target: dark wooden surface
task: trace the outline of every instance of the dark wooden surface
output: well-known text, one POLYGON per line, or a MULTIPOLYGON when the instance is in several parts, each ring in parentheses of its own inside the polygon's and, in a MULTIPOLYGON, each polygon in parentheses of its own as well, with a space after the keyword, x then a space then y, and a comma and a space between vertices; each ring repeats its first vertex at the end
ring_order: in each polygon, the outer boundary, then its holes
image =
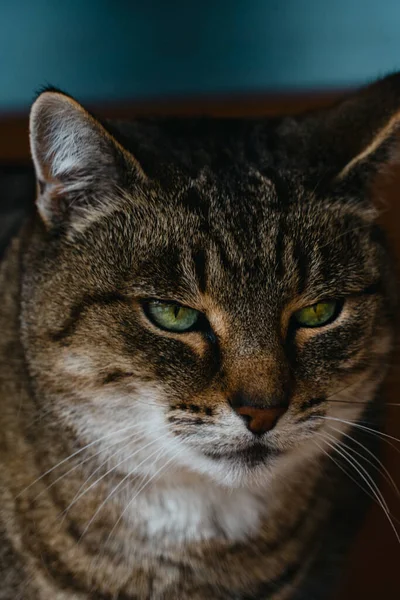
MULTIPOLYGON (((98 116, 110 118, 131 118, 135 116, 156 114, 175 115, 190 115, 237 116, 274 115, 278 114, 298 112, 314 107, 327 105, 342 94, 338 91, 334 93, 303 94, 274 96, 246 96, 193 99, 182 100, 152 101, 144 103, 133 103, 101 105, 88 107, 98 116)), ((13 114, 5 115, 0 113, 0 161, 26 162, 29 158, 28 115, 24 114, 13 114)))
MULTIPOLYGON (((369 512, 366 522, 352 549, 340 589, 332 594, 335 600, 398 600, 400 596, 400 545, 381 508, 374 504, 369 512)), ((156 103, 101 107, 98 112, 103 116, 124 117, 146 114, 209 114, 221 116, 249 116, 297 112, 314 107, 325 105, 337 98, 339 94, 315 94, 310 96, 303 95, 279 97, 265 97, 217 99, 204 99, 182 102, 156 103)), ((29 163, 28 123, 26 114, 0 118, 0 164, 17 165, 29 163)), ((389 234, 396 257, 400 262, 400 167, 391 180, 380 187, 381 220, 389 234)), ((398 350, 392 361, 391 371, 386 387, 388 407, 387 411, 386 430, 388 435, 400 438, 400 354, 398 350)), ((400 488, 400 445, 392 440, 388 440, 392 445, 385 443, 384 463, 400 488)), ((393 514, 395 524, 400 532, 400 524, 395 521, 400 518, 400 499, 382 484, 381 488, 393 514)), ((327 599, 331 595, 327 589, 327 599)))

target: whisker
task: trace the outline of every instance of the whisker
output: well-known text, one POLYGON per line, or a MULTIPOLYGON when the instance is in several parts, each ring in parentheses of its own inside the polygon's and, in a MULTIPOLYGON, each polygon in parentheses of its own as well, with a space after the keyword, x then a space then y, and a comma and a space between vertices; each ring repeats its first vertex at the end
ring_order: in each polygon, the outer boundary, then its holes
MULTIPOLYGON (((72 467, 67 471, 61 475, 45 488, 35 496, 34 500, 36 500, 60 481, 74 471, 80 467, 84 464, 94 459, 110 448, 121 443, 123 441, 129 439, 130 441, 127 445, 133 442, 131 441, 134 439, 135 433, 131 433, 127 436, 126 436, 119 440, 115 441, 111 444, 101 449, 94 454, 84 459, 72 467)), ((111 456, 115 456, 114 452, 111 456)))
MULTIPOLYGON (((66 517, 69 510, 77 500, 79 495, 85 487, 95 475, 97 473, 102 470, 107 463, 113 458, 122 452, 134 442, 139 441, 145 437, 145 434, 140 435, 138 439, 134 433, 129 436, 129 440, 127 444, 125 444, 106 458, 86 479, 82 484, 76 493, 70 504, 57 516, 63 518, 59 521, 61 526, 66 517)), ((123 441, 128 438, 123 438, 122 442, 123 441)), ((104 451, 100 451, 98 454, 102 453, 104 451)))
POLYGON ((59 467, 86 450, 91 447, 97 444, 103 440, 128 430, 136 428, 137 424, 122 428, 116 431, 111 432, 87 444, 81 448, 65 458, 49 469, 21 491, 17 495, 14 499, 18 499, 19 497, 42 479, 59 467))
MULTIPOLYGON (((157 449, 143 460, 140 464, 135 466, 135 469, 128 473, 126 479, 127 479, 118 492, 120 493, 127 488, 130 483, 130 478, 138 468, 140 466, 146 462, 156 454, 155 458, 152 462, 152 465, 154 465, 158 459, 160 455, 164 452, 163 446, 161 449, 157 449)), ((94 518, 101 508, 100 506, 92 517, 90 521, 87 525, 79 540, 80 541, 86 532, 90 525, 90 522, 93 522, 94 518)), ((110 498, 117 490, 118 489, 114 488, 107 498, 103 504, 110 498)), ((143 473, 140 478, 140 481, 144 481, 146 478, 146 473, 143 473)), ((97 556, 97 562, 99 563, 101 556, 101 552, 97 556)), ((94 558, 92 562, 92 569, 95 564, 96 559, 94 558)), ((108 536, 107 542, 109 538, 108 536)))
MULTIPOLYGON (((341 448, 342 447, 347 449, 351 454, 351 452, 356 456, 362 459, 367 463, 383 477, 387 483, 391 484, 391 478, 387 477, 386 474, 381 471, 378 466, 360 452, 356 450, 341 440, 339 440, 332 435, 326 432, 322 433, 332 441, 339 444, 341 448)), ((396 491, 397 489, 396 485, 392 479, 394 488, 396 491)), ((370 452, 374 459, 378 460, 372 452, 370 452)), ((347 436, 352 440, 355 441, 351 436, 347 436)), ((340 433, 340 430, 336 430, 340 433)))
POLYGON ((97 479, 86 489, 71 503, 70 508, 75 504, 87 493, 92 489, 102 480, 106 477, 113 471, 119 467, 123 463, 132 458, 143 450, 150 446, 161 439, 162 439, 168 435, 164 433, 163 435, 149 442, 143 446, 133 452, 119 462, 108 470, 107 472, 97 479))
MULTIPOLYGON (((126 481, 132 477, 134 471, 130 471, 129 473, 124 476, 122 480, 118 483, 101 503, 85 527, 81 535, 80 539, 82 539, 95 519, 101 510, 109 500, 126 481)), ((141 466, 157 453, 161 454, 163 450, 158 448, 157 449, 140 462, 139 464, 134 467, 137 469, 141 466)), ((157 440, 151 443, 156 443, 157 440)))
MULTIPOLYGON (((331 460, 332 460, 337 467, 352 481, 376 504, 383 510, 383 508, 377 500, 375 494, 371 494, 368 490, 363 487, 360 482, 353 477, 337 460, 335 460, 331 454, 325 450, 314 440, 314 442, 320 450, 322 452, 331 460)), ((389 510, 389 513, 396 523, 400 523, 399 519, 395 518, 389 510)), ((347 463, 354 467, 349 460, 345 459, 347 463)), ((391 523, 389 518, 390 523, 393 529, 394 527, 393 523, 391 523)), ((396 538, 398 538, 397 534, 397 530, 395 530, 396 538)), ((337 450, 335 447, 334 449, 336 452, 337 450)))
MULTIPOLYGON (((371 476, 365 468, 349 451, 344 449, 345 444, 339 441, 334 438, 335 443, 333 444, 329 442, 327 437, 324 433, 323 435, 319 434, 321 437, 325 437, 325 442, 341 456, 348 459, 355 470, 362 476, 362 472, 357 471, 356 465, 368 477, 369 481, 363 478, 364 480, 370 488, 372 492, 377 494, 385 509, 389 512, 388 506, 379 488, 371 476)), ((328 434, 330 438, 334 437, 328 434)))
POLYGON ((349 439, 354 443, 365 450, 379 465, 383 470, 387 477, 387 481, 391 484, 393 488, 396 492, 399 497, 400 495, 400 491, 395 481, 386 467, 383 463, 370 449, 355 438, 346 433, 331 425, 328 425, 329 428, 344 436, 349 439))
MULTIPOLYGON (((320 451, 324 453, 329 459, 333 461, 336 466, 344 473, 374 502, 376 502, 376 498, 367 490, 361 485, 359 481, 354 477, 336 460, 333 457, 330 453, 323 448, 314 440, 314 444, 318 447, 320 451)), ((319 436, 326 441, 323 435, 319 436)))
MULTIPOLYGON (((335 417, 323 416, 319 416, 319 418, 326 420, 331 420, 344 423, 366 431, 368 431, 384 438, 392 440, 400 444, 400 439, 385 433, 381 432, 380 431, 360 424, 355 422, 342 419, 335 417)), ((398 448, 395 449, 400 452, 398 448)))
POLYGON ((166 470, 166 467, 174 461, 178 455, 184 451, 184 448, 180 448, 171 458, 158 469, 155 472, 139 489, 135 494, 130 500, 111 530, 107 538, 105 543, 108 543, 112 535, 122 518, 134 501, 143 490, 154 480, 157 475, 161 475, 162 472, 166 470))
MULTIPOLYGON (((400 536, 392 520, 389 509, 378 487, 375 483, 372 478, 363 466, 347 452, 339 449, 336 444, 334 445, 325 439, 325 443, 340 455, 362 478, 372 492, 386 516, 399 544, 400 544, 400 536), (366 476, 371 480, 369 482, 366 476)), ((319 435, 323 438, 325 436, 319 435)))
MULTIPOLYGON (((371 435, 377 438, 381 441, 383 441, 391 447, 395 452, 400 454, 400 449, 391 441, 385 438, 382 433, 377 430, 371 428, 367 428, 365 431, 371 435)), ((366 423, 370 424, 373 422, 364 420, 356 422, 350 422, 353 427, 360 429, 364 431, 363 427, 360 423, 366 423)), ((334 419, 332 417, 320 416, 316 417, 310 416, 310 419, 319 418, 326 420, 334 419)), ((346 420, 345 423, 349 423, 346 420)))

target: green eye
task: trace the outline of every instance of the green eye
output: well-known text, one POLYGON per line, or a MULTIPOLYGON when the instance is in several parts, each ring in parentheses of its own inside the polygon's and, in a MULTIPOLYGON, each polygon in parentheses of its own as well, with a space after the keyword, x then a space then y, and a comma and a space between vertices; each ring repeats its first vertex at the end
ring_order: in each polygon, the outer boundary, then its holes
POLYGON ((318 327, 327 324, 334 316, 337 311, 338 305, 338 301, 327 301, 325 302, 320 302, 304 308, 294 313, 294 317, 299 325, 305 327, 318 327))
POLYGON ((153 300, 155 301, 150 301, 145 304, 145 311, 150 320, 158 326, 166 330, 176 332, 184 332, 189 330, 195 325, 199 318, 200 314, 197 310, 183 306, 179 304, 153 300))

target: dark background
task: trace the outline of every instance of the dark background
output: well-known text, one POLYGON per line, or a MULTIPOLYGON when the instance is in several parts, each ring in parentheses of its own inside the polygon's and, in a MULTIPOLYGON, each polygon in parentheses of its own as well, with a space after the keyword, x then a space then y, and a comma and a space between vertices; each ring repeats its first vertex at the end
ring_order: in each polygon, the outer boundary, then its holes
MULTIPOLYGON (((27 211, 32 210, 35 186, 29 155, 27 109, 39 87, 50 83, 70 93, 104 116, 130 117, 145 113, 236 115, 251 115, 287 113, 331 102, 342 92, 400 67, 400 2, 364 0, 288 0, 274 1, 264 0, 142 1, 96 1, 58 3, 44 0, 0 3, 0 251, 27 211)), ((340 591, 327 590, 327 599, 332 593, 336 600, 397 600, 400 596, 400 546, 381 509, 374 505, 352 551, 340 591)), ((381 183, 387 207, 380 218, 389 233, 396 256, 400 259, 400 170, 389 183, 381 183)), ((400 357, 396 354, 387 387, 388 409, 386 428, 388 436, 400 437, 400 357)), ((388 438, 384 445, 386 466, 400 486, 400 445, 388 438)), ((395 518, 400 518, 400 500, 383 485, 382 489, 395 518)))

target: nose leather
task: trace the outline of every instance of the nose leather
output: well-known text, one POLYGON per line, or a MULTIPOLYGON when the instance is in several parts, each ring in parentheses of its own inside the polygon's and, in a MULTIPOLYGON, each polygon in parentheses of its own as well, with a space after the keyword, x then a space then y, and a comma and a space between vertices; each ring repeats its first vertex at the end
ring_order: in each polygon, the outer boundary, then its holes
POLYGON ((253 433, 257 435, 260 435, 269 431, 274 427, 278 420, 286 411, 287 407, 258 408, 249 406, 239 406, 234 408, 235 412, 243 418, 246 423, 247 428, 253 433))

